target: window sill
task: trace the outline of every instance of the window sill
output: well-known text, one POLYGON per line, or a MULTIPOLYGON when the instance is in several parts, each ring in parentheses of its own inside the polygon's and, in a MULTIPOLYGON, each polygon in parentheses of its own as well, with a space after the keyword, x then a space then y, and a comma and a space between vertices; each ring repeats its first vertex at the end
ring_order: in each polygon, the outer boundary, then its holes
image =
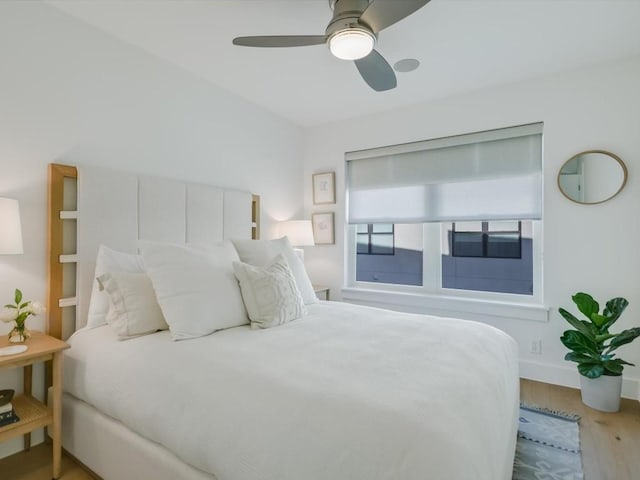
POLYGON ((540 322, 549 322, 549 308, 538 304, 527 304, 492 300, 428 294, 391 291, 365 288, 345 287, 342 291, 342 298, 347 302, 424 314, 473 320, 489 321, 497 317, 540 322))

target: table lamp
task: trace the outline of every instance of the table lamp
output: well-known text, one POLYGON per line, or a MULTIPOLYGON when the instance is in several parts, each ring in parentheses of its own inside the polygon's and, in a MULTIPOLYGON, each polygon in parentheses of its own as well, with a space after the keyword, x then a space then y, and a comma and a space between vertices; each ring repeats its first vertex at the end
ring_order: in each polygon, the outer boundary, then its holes
POLYGON ((23 254, 23 247, 21 225, 18 200, 5 198, 0 197, 0 254, 23 254))
POLYGON ((304 251, 301 247, 315 245, 311 220, 291 220, 278 223, 280 236, 287 236, 293 247, 299 247, 293 249, 303 262, 304 260, 304 251))

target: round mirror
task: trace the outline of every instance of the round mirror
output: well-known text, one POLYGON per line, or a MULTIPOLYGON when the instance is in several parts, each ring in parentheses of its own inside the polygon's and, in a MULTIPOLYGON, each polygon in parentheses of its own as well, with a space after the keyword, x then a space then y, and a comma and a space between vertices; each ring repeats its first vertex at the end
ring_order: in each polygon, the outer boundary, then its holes
POLYGON ((627 179, 627 169, 623 161, 617 156, 609 152, 600 150, 589 150, 577 154, 565 162, 558 175, 558 184, 560 191, 569 199, 580 204, 595 204, 604 202, 616 196, 625 186, 627 179))

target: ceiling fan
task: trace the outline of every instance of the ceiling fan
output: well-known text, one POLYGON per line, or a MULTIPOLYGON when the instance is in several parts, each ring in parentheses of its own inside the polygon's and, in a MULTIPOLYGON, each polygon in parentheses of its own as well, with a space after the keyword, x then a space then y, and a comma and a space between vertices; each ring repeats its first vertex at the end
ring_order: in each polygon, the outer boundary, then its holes
POLYGON ((292 47, 328 44, 331 53, 338 58, 346 60, 353 60, 362 77, 371 88, 377 91, 385 91, 397 87, 397 81, 393 70, 383 56, 374 49, 379 32, 408 16, 427 4, 431 0, 328 0, 333 10, 333 16, 327 27, 324 35, 246 36, 233 39, 233 45, 252 47, 292 47))

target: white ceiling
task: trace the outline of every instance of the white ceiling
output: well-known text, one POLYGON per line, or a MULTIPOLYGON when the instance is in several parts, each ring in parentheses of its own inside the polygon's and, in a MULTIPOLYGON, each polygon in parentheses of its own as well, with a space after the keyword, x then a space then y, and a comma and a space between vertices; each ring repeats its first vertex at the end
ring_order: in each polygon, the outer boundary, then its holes
POLYGON ((411 56, 421 62, 420 69, 410 73, 398 73, 398 88, 387 92, 375 93, 363 81, 352 63, 335 59, 324 45, 281 49, 259 49, 233 46, 231 41, 235 36, 271 34, 323 34, 331 15, 327 0, 48 0, 51 4, 121 39, 304 126, 314 125, 385 110, 586 65, 640 54, 640 0, 433 0, 413 15, 381 32, 377 48, 391 64, 411 56))

